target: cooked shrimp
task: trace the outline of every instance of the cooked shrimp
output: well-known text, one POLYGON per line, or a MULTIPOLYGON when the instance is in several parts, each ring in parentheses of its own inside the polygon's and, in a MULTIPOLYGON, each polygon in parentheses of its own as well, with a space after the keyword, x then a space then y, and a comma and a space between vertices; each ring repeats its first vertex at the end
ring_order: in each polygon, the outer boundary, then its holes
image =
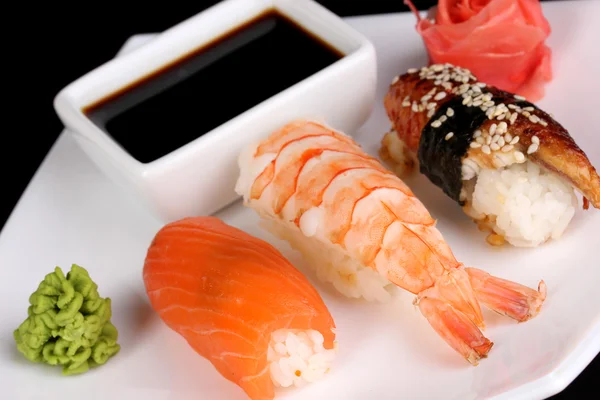
MULTIPOLYGON (((546 288, 542 280, 537 291, 516 283, 494 277, 481 270, 465 267, 459 262, 435 225, 435 221, 425 207, 402 180, 387 170, 348 136, 326 126, 310 121, 294 121, 257 145, 247 149, 240 157, 241 174, 235 190, 244 197, 244 202, 272 224, 274 232, 300 250, 317 271, 327 266, 337 268, 338 274, 324 276, 337 288, 357 283, 362 279, 371 279, 367 270, 389 282, 416 295, 415 303, 431 325, 446 342, 473 365, 488 354, 493 344, 480 330, 485 327, 479 302, 498 312, 522 322, 534 317, 539 311, 546 296, 546 288)), ((366 291, 378 289, 374 283, 361 287, 366 291)))

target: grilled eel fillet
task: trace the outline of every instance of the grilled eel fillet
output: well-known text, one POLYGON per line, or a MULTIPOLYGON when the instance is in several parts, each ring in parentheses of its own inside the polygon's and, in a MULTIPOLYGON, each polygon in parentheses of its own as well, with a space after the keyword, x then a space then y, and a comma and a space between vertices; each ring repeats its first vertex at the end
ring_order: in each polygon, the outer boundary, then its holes
MULTIPOLYGON (((550 115, 520 97, 481 83, 468 70, 447 64, 438 64, 418 69, 410 69, 407 73, 395 78, 384 100, 384 105, 395 132, 387 134, 395 134, 403 141, 405 160, 394 160, 405 162, 403 170, 412 170, 418 163, 416 156, 420 144, 422 132, 431 119, 440 117, 438 111, 446 103, 452 101, 460 107, 477 107, 486 112, 487 118, 478 126, 468 126, 473 131, 480 130, 490 132, 494 123, 498 128, 503 121, 506 125, 506 131, 513 139, 513 151, 521 153, 525 158, 558 174, 565 178, 584 195, 583 208, 588 209, 588 199, 596 209, 600 208, 600 177, 582 149, 576 143, 567 130, 550 115), (457 103, 457 97, 462 97, 462 102, 457 103), (538 146, 531 146, 535 142, 539 142, 538 146), (493 97, 493 101, 488 101, 489 97, 493 97)), ((493 168, 499 167, 494 160, 494 152, 487 154, 480 148, 468 147, 468 156, 476 156, 481 165, 493 168)), ((390 160, 390 137, 385 137, 380 154, 385 159, 390 160)), ((503 143, 507 146, 511 143, 503 143)))

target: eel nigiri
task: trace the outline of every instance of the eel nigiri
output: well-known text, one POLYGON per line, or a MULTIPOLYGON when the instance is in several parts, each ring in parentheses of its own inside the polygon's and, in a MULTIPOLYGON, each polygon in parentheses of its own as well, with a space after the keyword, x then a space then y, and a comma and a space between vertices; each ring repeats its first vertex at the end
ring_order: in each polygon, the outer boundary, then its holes
POLYGON ((251 399, 273 399, 276 387, 298 386, 322 378, 328 371, 335 355, 335 323, 321 297, 307 279, 276 249, 266 242, 229 225, 214 217, 194 217, 173 222, 165 226, 157 233, 148 250, 143 272, 143 277, 147 293, 153 308, 167 325, 182 336, 197 353, 209 360, 221 375, 241 387, 251 399))
POLYGON ((541 281, 537 291, 516 283, 494 277, 479 269, 467 268, 458 262, 435 225, 435 221, 424 206, 402 180, 384 168, 378 160, 368 155, 346 134, 312 121, 293 121, 259 143, 248 147, 241 153, 238 161, 241 172, 235 190, 244 198, 244 204, 260 214, 267 228, 302 253, 307 261, 316 271, 319 278, 331 283, 345 296, 380 301, 389 299, 389 286, 397 286, 416 295, 415 303, 431 325, 448 344, 474 365, 491 350, 492 343, 480 330, 484 325, 480 302, 494 310, 520 321, 527 321, 539 312, 546 295, 545 283, 541 281))
POLYGON ((417 169, 447 195, 460 204, 466 214, 475 220, 481 230, 489 232, 487 242, 499 246, 506 241, 515 246, 532 247, 562 236, 575 213, 577 202, 574 189, 578 189, 583 195, 583 208, 587 210, 590 201, 595 208, 600 208, 600 177, 583 150, 579 148, 566 129, 545 112, 521 97, 498 89, 477 80, 469 70, 447 64, 436 64, 420 69, 414 68, 394 79, 383 101, 393 128, 383 137, 380 155, 400 177, 417 169))

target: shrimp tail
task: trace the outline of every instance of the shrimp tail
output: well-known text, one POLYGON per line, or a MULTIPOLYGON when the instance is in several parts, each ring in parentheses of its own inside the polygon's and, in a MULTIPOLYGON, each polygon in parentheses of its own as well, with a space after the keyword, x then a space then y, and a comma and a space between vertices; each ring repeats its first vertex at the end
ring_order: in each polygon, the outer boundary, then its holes
POLYGON ((471 319, 448 303, 436 298, 430 297, 425 293, 416 300, 416 302, 421 312, 427 319, 436 332, 455 350, 465 358, 472 365, 476 366, 481 358, 485 358, 493 345, 493 342, 486 338, 471 319))
POLYGON ((484 327, 483 317, 478 301, 470 283, 468 274, 462 266, 448 270, 436 280, 435 285, 419 293, 415 302, 422 314, 426 317, 430 324, 447 343, 473 365, 477 365, 479 360, 487 355, 491 348, 493 343, 485 337, 481 331, 484 327))
POLYGON ((486 272, 475 268, 466 268, 473 289, 478 300, 492 310, 521 322, 526 321, 536 316, 539 312, 546 297, 546 286, 543 280, 539 283, 537 291, 520 284, 493 276, 486 272))

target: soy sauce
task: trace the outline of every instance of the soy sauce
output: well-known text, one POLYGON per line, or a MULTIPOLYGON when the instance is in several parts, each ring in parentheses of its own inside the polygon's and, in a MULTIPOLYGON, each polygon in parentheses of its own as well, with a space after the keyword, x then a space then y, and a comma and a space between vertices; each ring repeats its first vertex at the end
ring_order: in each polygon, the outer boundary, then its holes
POLYGON ((342 58, 343 54, 307 32, 290 20, 273 11, 265 14, 192 53, 152 75, 84 109, 84 113, 127 151, 131 156, 144 163, 153 161, 173 151, 269 98, 314 74, 342 58))

